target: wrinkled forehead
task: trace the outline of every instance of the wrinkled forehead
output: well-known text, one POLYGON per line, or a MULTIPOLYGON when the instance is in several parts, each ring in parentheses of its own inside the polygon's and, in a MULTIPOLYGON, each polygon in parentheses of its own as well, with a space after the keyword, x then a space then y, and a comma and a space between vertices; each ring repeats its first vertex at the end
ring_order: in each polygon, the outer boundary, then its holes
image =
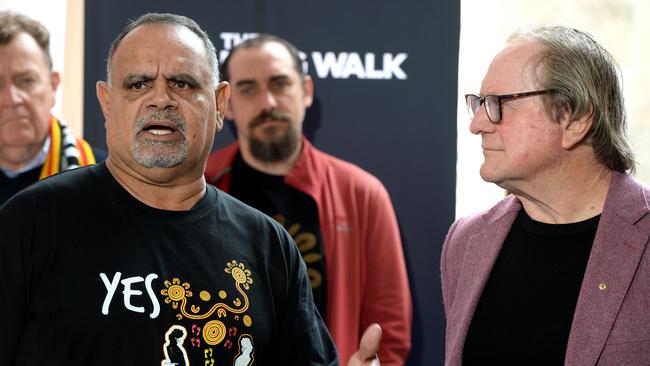
POLYGON ((481 91, 482 94, 500 94, 521 92, 539 89, 543 75, 542 65, 540 59, 546 47, 541 43, 533 40, 519 40, 507 44, 505 48, 495 56, 490 65, 482 84, 481 91))
POLYGON ((200 37, 184 26, 160 23, 152 23, 139 26, 124 37, 118 47, 112 60, 112 69, 114 74, 128 70, 139 72, 138 68, 148 65, 175 65, 179 67, 185 66, 198 72, 209 72, 210 62, 204 44, 200 37))

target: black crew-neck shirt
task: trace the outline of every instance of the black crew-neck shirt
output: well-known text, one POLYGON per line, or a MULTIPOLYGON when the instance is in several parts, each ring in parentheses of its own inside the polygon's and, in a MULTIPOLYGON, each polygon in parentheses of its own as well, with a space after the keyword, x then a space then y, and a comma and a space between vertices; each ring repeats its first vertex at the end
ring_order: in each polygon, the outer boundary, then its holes
POLYGON ((533 221, 522 208, 502 247, 476 309, 465 342, 463 357, 463 365, 563 365, 568 338, 579 293, 599 221, 600 215, 581 222, 566 224, 549 224, 533 221))
POLYGON ((237 154, 233 162, 230 194, 245 203, 272 217, 286 228, 296 242, 307 267, 308 273, 311 283, 314 301, 323 319, 326 319, 326 271, 322 237, 319 224, 318 207, 312 197, 307 194, 285 184, 283 176, 267 174, 254 169, 243 160, 241 154, 237 154))
POLYGON ((10 178, 1 171, 0 172, 0 206, 21 190, 38 181, 42 169, 42 165, 22 173, 15 177, 10 178))
POLYGON ((0 365, 232 365, 236 364, 283 365, 338 364, 334 345, 311 300, 311 290, 300 254, 287 233, 272 219, 211 186, 207 187, 204 196, 190 209, 182 211, 163 210, 146 205, 125 190, 102 163, 63 172, 32 185, 9 200, 0 211, 0 308, 4 317, 0 334, 0 365))

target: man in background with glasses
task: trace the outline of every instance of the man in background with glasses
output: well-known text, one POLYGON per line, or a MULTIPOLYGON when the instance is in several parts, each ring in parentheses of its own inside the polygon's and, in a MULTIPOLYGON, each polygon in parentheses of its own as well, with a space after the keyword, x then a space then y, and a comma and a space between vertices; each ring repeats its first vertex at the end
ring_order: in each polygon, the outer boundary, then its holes
POLYGON ((446 316, 446 365, 462 364, 629 365, 650 364, 650 254, 646 248, 650 235, 649 188, 632 178, 636 163, 627 138, 624 107, 618 67, 612 56, 586 33, 560 26, 545 26, 513 34, 504 49, 494 58, 483 81, 479 95, 465 95, 471 119, 470 132, 481 136, 484 159, 480 172, 482 178, 512 193, 488 211, 460 219, 451 226, 445 242, 441 262, 443 297, 446 316))

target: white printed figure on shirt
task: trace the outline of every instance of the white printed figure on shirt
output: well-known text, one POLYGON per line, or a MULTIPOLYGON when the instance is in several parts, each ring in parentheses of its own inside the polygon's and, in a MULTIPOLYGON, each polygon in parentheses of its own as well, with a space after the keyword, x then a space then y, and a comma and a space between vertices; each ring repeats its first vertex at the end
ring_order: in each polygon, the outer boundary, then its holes
POLYGON ((239 347, 240 351, 235 360, 234 366, 248 366, 252 364, 253 360, 253 347, 252 340, 249 335, 245 334, 240 337, 239 342, 239 347))
POLYGON ((190 366, 186 351, 183 345, 187 332, 184 327, 177 325, 172 325, 164 336, 166 341, 163 348, 165 359, 161 362, 161 366, 190 366))

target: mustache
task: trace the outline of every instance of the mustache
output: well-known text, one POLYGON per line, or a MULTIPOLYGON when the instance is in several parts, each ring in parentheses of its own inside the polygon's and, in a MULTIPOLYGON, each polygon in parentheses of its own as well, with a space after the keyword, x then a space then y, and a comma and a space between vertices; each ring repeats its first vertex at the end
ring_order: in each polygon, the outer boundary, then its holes
POLYGON ((292 118, 288 114, 274 109, 275 110, 265 111, 261 112, 258 116, 253 119, 249 126, 252 128, 256 127, 264 122, 264 121, 269 119, 281 121, 290 122, 292 118))
POLYGON ((140 131, 144 128, 145 124, 151 124, 153 121, 154 125, 156 121, 172 121, 175 125, 175 129, 183 134, 185 134, 187 127, 186 123, 183 119, 178 112, 169 110, 164 110, 162 111, 154 111, 143 115, 136 120, 135 127, 136 132, 140 131))

